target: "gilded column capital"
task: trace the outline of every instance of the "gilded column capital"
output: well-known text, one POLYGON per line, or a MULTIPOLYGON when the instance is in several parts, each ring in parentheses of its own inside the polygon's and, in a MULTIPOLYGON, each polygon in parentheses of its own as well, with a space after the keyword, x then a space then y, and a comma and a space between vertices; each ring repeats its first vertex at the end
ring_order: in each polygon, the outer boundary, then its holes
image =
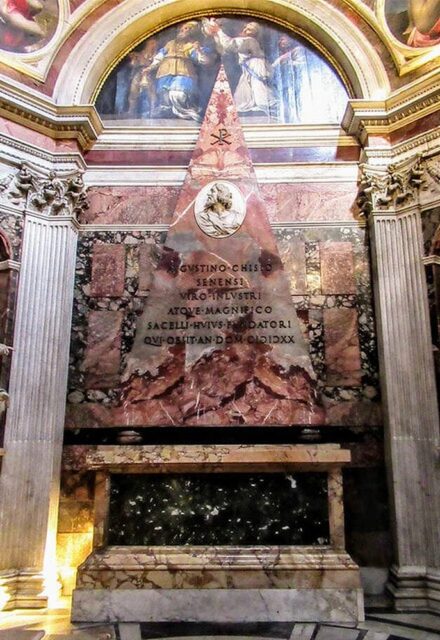
POLYGON ((67 176, 58 176, 56 172, 52 171, 46 176, 37 175, 29 166, 23 163, 17 171, 6 176, 0 182, 0 202, 18 207, 30 212, 37 212, 49 216, 69 216, 75 218, 88 208, 87 195, 87 189, 83 181, 82 174, 78 172, 67 176))
POLYGON ((420 188, 425 188, 427 171, 426 162, 421 155, 399 163, 392 163, 385 167, 371 165, 364 163, 360 165, 360 177, 357 203, 363 216, 368 217, 371 213, 393 214, 409 206, 418 204, 420 188))

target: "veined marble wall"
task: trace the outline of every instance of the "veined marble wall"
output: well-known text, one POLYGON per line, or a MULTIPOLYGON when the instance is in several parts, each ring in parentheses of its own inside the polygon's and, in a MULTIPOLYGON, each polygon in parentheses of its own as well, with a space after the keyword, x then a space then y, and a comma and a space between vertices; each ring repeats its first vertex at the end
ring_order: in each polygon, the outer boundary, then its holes
MULTIPOLYGON (((309 347, 313 365, 318 377, 326 413, 325 424, 336 426, 377 426, 381 424, 376 351, 367 240, 365 228, 341 224, 330 227, 280 228, 275 229, 280 254, 289 278, 291 293, 309 347)), ((136 318, 146 304, 159 249, 165 238, 165 231, 129 231, 84 231, 79 241, 66 429, 124 426, 112 408, 118 406, 124 357, 132 346, 136 318)), ((168 421, 158 423, 155 415, 136 417, 135 408, 130 424, 144 426, 173 425, 168 421)), ((236 425, 250 423, 237 420, 236 425)))
MULTIPOLYGON (((364 566, 389 566, 391 549, 388 519, 388 504, 384 471, 382 424, 370 272, 369 242, 366 228, 353 215, 355 186, 350 184, 286 184, 263 184, 261 188, 274 229, 280 255, 287 273, 292 297, 319 381, 320 392, 326 409, 326 422, 319 431, 322 440, 339 442, 352 451, 352 462, 344 472, 347 546, 354 559, 364 566)), ((163 225, 170 221, 178 195, 178 187, 92 187, 89 194, 91 207, 82 214, 81 222, 91 228, 83 227, 79 237, 66 424, 67 442, 114 442, 119 430, 111 407, 118 404, 119 388, 125 357, 132 345, 137 317, 146 304, 159 251, 166 237, 163 225), (151 224, 150 230, 129 230, 127 225, 151 224), (107 231, 93 229, 96 224, 110 225, 107 231)), ((71 521, 70 535, 84 535, 75 496, 63 497, 63 522, 71 521)), ((74 477, 82 463, 83 450, 79 445, 69 450, 69 458, 64 460, 66 477, 74 477)), ((256 425, 255 438, 294 438, 301 429, 289 428, 268 436, 266 429, 256 425)), ((147 441, 170 441, 177 436, 154 430, 141 430, 147 441)), ((87 493, 87 481, 78 480, 83 492, 87 493)), ((204 436, 209 439, 218 437, 218 433, 204 436)), ((157 425, 152 416, 151 427, 157 425)))

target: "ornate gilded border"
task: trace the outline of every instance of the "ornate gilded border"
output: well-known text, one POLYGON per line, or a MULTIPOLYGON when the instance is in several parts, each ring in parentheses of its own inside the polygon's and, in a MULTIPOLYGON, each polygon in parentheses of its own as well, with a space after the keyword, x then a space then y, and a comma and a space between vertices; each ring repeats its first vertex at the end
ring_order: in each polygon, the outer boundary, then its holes
POLYGON ((375 7, 373 12, 363 0, 342 0, 358 13, 374 30, 387 47, 394 61, 399 75, 403 76, 435 61, 440 62, 440 45, 423 48, 416 48, 408 46, 401 42, 394 36, 389 28, 386 18, 385 9, 385 0, 375 0, 375 7))

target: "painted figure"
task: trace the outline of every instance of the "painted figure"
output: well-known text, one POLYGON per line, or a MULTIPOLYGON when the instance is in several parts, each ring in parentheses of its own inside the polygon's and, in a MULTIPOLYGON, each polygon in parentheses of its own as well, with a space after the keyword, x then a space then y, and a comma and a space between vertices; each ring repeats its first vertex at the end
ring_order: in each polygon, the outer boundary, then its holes
POLYGON ((212 61, 211 51, 206 47, 201 46, 200 41, 196 39, 198 24, 195 20, 182 24, 178 29, 176 38, 167 42, 154 57, 152 62, 146 70, 150 74, 155 72, 156 84, 156 91, 159 102, 156 115, 167 115, 170 111, 177 117, 185 119, 199 120, 200 114, 200 109, 198 105, 198 80, 197 65, 210 65, 212 61))
MULTIPOLYGON (((347 103, 347 93, 337 74, 325 60, 304 41, 261 21, 249 21, 242 17, 225 17, 186 22, 158 33, 126 56, 108 77, 96 101, 96 107, 103 120, 165 120, 172 126, 181 126, 182 119, 197 122, 206 106, 221 60, 234 92, 235 104, 244 121, 275 122, 303 124, 340 122, 347 103)), ((43 0, 48 3, 56 0, 43 0)), ((406 16, 404 25, 408 24, 406 16)))
POLYGON ((279 118, 281 122, 302 123, 339 122, 343 115, 347 101, 347 94, 341 82, 331 67, 323 62, 318 55, 284 33, 278 38, 278 47, 279 55, 272 64, 275 82, 280 94, 279 107, 279 118))
POLYGON ((152 62, 156 53, 157 46, 155 38, 150 38, 146 42, 141 50, 130 54, 130 64, 132 68, 132 72, 130 88, 128 96, 128 110, 130 114, 137 115, 145 118, 150 116, 155 106, 156 100, 156 93, 154 80, 146 69, 152 62))
POLYGON ((279 115, 282 122, 300 123, 302 119, 303 105, 305 94, 308 88, 310 94, 309 84, 305 82, 304 72, 306 65, 305 48, 298 45, 295 46, 290 38, 284 34, 279 37, 278 44, 279 56, 272 62, 272 69, 277 80, 277 84, 280 95, 279 115))
POLYGON ((408 35, 407 44, 414 47, 425 47, 440 44, 440 0, 409 0, 409 11, 410 25, 407 31, 408 35))
POLYGON ((215 18, 202 21, 205 34, 213 37, 219 53, 232 52, 237 54, 240 67, 242 72, 238 84, 234 93, 234 97, 238 112, 244 113, 249 112, 263 112, 270 116, 277 107, 277 98, 271 85, 272 75, 272 69, 266 58, 260 42, 262 34, 262 26, 256 22, 247 22, 239 37, 231 37, 222 30, 215 18))
POLYGON ((21 50, 28 44, 32 43, 36 39, 44 37, 45 33, 35 18, 42 10, 44 5, 38 0, 0 0, 0 47, 10 50, 21 50))

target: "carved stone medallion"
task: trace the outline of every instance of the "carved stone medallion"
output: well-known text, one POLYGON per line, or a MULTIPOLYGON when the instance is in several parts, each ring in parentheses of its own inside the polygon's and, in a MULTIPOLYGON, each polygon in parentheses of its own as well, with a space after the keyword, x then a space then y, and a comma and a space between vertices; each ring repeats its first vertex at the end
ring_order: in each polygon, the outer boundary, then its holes
POLYGON ((216 238, 225 238, 233 234, 239 229, 243 222, 246 214, 246 203, 239 189, 235 184, 225 181, 213 181, 204 186, 200 191, 195 200, 195 215, 196 221, 201 230, 207 235, 216 238))

